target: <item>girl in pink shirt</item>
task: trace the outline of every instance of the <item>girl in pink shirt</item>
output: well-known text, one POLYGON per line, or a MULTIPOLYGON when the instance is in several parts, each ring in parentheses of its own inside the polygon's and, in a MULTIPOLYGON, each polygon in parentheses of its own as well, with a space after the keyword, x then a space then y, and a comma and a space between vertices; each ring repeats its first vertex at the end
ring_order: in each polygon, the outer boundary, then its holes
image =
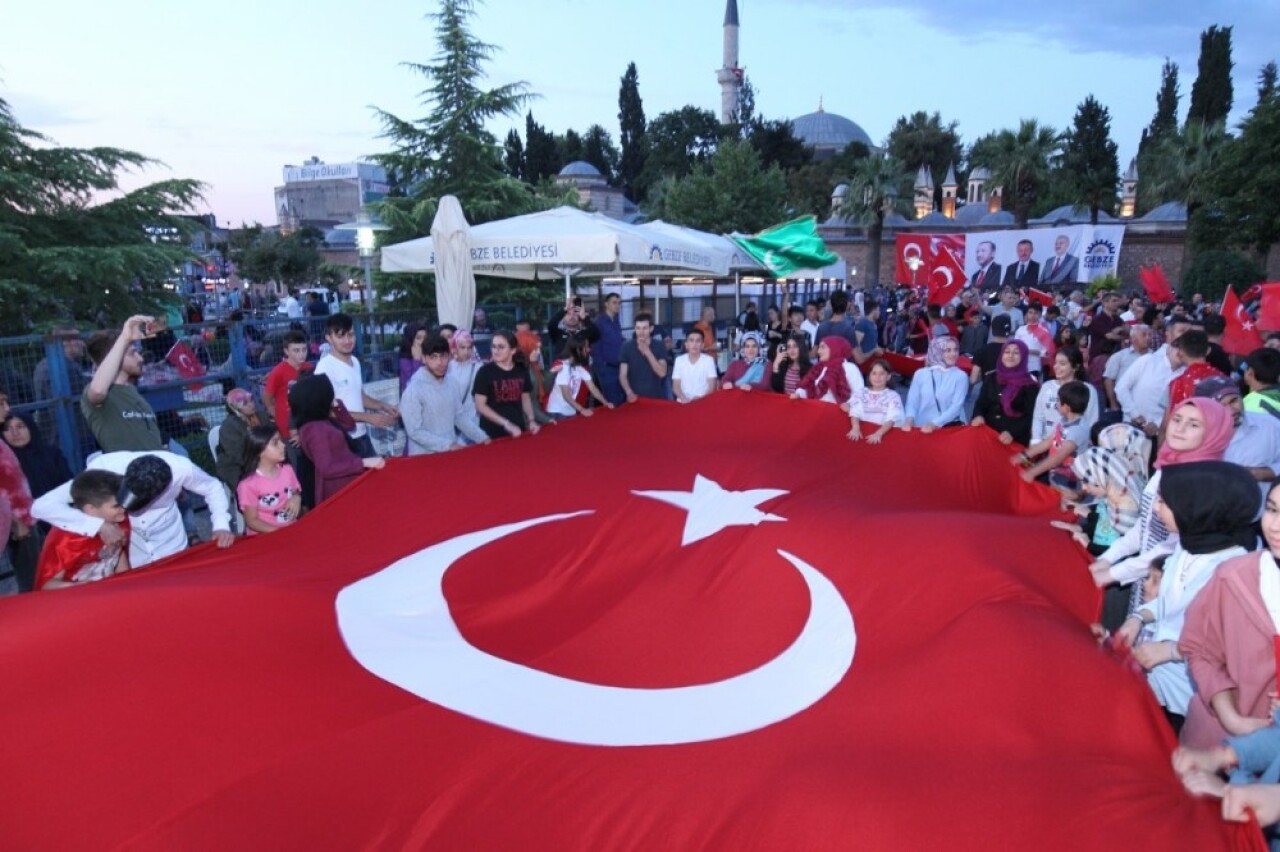
POLYGON ((301 510, 301 487, 293 468, 285 462, 286 448, 283 439, 274 426, 254 426, 247 435, 245 443, 246 471, 237 488, 237 500, 246 521, 247 535, 273 532, 296 521, 301 510))

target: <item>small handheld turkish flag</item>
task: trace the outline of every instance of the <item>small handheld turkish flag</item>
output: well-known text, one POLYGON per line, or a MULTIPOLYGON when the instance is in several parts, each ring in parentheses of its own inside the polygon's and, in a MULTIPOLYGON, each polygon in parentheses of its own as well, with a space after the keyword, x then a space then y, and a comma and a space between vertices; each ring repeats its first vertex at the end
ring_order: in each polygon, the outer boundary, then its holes
POLYGON ((1139 274, 1141 283, 1148 296, 1154 304, 1168 304, 1176 301, 1176 297, 1172 290, 1166 275, 1160 264, 1154 264, 1150 267, 1140 267, 1139 274))
POLYGON ((179 374, 184 378, 197 378, 205 375, 206 371, 194 351, 187 342, 180 340, 171 348, 166 357, 166 361, 176 368, 179 374))
POLYGON ((1244 356, 1262 346, 1263 342, 1257 323, 1237 297, 1233 289, 1229 285, 1223 300, 1222 315, 1226 325, 1221 344, 1224 350, 1232 354, 1244 356))

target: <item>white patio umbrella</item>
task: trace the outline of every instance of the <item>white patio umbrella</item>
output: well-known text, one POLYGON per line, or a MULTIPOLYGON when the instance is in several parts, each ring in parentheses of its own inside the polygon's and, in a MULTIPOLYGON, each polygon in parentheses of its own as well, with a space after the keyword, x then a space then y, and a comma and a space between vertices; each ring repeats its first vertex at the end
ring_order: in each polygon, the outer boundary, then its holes
MULTIPOLYGON (((570 296, 571 278, 623 275, 666 275, 684 271, 726 276, 731 252, 682 235, 649 231, 604 216, 562 206, 553 210, 513 217, 472 227, 469 234, 470 254, 474 274, 531 280, 554 276, 564 279, 566 299, 570 296)), ((383 272, 434 272, 436 249, 434 239, 426 237, 384 247, 381 255, 383 272)))
MULTIPOLYGON (((735 316, 741 312, 741 272, 750 271, 768 274, 766 270, 729 237, 674 224, 659 219, 639 226, 643 229, 667 236, 678 236, 697 241, 717 252, 727 252, 729 256, 729 269, 733 271, 735 276, 735 316)), ((655 315, 657 312, 657 304, 655 300, 655 315)))
POLYGON ((472 324, 475 305, 476 287, 472 266, 469 234, 470 228, 457 197, 450 195, 441 197, 431 228, 433 244, 439 248, 434 252, 433 265, 436 276, 436 294, 439 323, 452 323, 456 328, 469 329, 472 324))

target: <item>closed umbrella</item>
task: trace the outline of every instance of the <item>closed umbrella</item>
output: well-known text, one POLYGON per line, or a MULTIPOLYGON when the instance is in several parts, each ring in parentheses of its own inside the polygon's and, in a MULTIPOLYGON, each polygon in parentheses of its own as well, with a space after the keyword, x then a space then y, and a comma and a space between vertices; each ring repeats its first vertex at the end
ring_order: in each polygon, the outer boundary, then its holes
POLYGON ((473 319, 476 296, 476 287, 471 258, 470 228, 457 197, 445 194, 441 199, 430 230, 434 248, 434 263, 438 317, 441 324, 448 323, 460 329, 470 329, 473 319))

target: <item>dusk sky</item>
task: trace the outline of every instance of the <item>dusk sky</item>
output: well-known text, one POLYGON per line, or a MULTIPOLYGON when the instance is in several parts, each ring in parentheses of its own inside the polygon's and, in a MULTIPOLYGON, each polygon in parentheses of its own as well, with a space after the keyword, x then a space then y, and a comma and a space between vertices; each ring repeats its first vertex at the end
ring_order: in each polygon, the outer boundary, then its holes
MULTIPOLYGON (((221 223, 274 222, 272 189, 282 182, 281 168, 315 155, 332 164, 384 151, 372 105, 411 119, 426 112, 416 101, 424 82, 400 62, 430 62, 436 50, 432 22, 424 18, 436 3, 382 0, 365 4, 318 0, 306 3, 229 0, 214 5, 132 0, 9 4, 0 33, 0 93, 23 124, 65 145, 127 147, 165 162, 130 182, 188 176, 208 183, 206 207, 221 223)), ((823 106, 856 121, 879 143, 899 116, 921 108, 958 121, 964 143, 1032 116, 1057 128, 1069 125, 1077 104, 1091 93, 1110 109, 1123 168, 1135 153, 1140 131, 1151 119, 1164 56, 1179 63, 1184 116, 1196 73, 1200 31, 1214 23, 1234 26, 1235 123, 1254 105, 1258 70, 1277 55, 1273 36, 1280 31, 1280 4, 1272 0, 1167 0, 1080 0, 1071 4, 1002 0, 740 0, 740 62, 757 90, 757 111, 768 118, 796 117, 823 106)), ((721 61, 724 0, 538 0, 490 0, 478 4, 472 33, 499 48, 488 68, 488 86, 523 80, 538 97, 530 105, 536 119, 554 132, 600 123, 617 139, 618 87, 628 61, 636 61, 646 116, 692 104, 718 112, 719 92, 713 73, 721 61)), ((491 127, 499 138, 524 122, 522 114, 491 127)))

